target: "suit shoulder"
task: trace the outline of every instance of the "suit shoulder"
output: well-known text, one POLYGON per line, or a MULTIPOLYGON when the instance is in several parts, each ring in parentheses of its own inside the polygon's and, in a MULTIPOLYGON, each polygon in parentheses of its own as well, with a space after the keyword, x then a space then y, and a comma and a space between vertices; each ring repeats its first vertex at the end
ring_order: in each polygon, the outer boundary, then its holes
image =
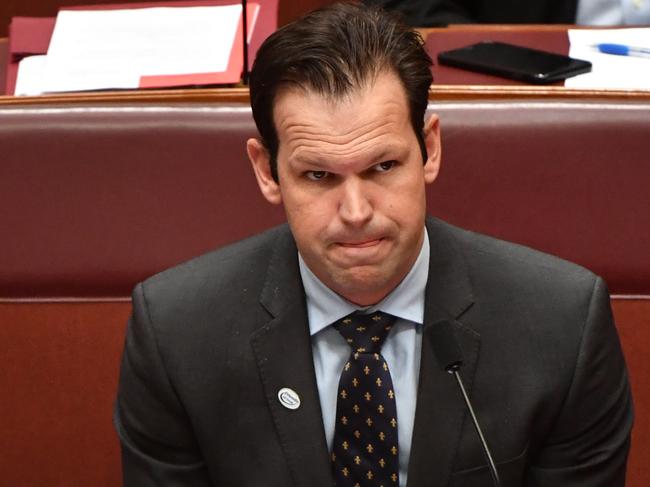
POLYGON ((456 227, 439 221, 449 236, 454 239, 473 275, 483 276, 488 275, 503 286, 509 284, 518 290, 532 287, 538 290, 545 288, 553 288, 559 292, 580 289, 591 292, 598 276, 586 268, 556 256, 516 243, 505 241, 497 238, 456 227))
POLYGON ((149 278, 141 284, 145 293, 158 299, 168 299, 177 300, 183 297, 211 296, 216 297, 241 282, 254 283, 263 281, 263 274, 278 239, 291 239, 287 224, 285 224, 199 256, 163 271, 149 278))

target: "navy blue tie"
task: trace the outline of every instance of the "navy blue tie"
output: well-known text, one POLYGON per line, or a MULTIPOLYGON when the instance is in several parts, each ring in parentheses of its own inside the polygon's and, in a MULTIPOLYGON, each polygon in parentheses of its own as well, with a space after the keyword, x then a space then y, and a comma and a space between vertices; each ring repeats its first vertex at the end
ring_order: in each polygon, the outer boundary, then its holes
POLYGON ((331 459, 336 487, 391 487, 399 485, 399 475, 397 415, 394 390, 388 366, 381 352, 382 346, 396 318, 385 313, 378 312, 370 314, 354 313, 332 324, 350 345, 352 352, 343 369, 339 383, 335 429, 331 459))

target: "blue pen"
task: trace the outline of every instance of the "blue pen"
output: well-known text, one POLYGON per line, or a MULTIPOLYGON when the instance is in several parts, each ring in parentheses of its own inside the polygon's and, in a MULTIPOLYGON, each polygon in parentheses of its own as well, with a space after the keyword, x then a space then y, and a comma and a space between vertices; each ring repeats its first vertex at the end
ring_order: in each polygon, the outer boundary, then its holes
POLYGON ((634 47, 622 44, 610 43, 601 43, 594 46, 596 48, 601 52, 607 54, 619 55, 623 56, 627 56, 650 57, 650 48, 634 47))

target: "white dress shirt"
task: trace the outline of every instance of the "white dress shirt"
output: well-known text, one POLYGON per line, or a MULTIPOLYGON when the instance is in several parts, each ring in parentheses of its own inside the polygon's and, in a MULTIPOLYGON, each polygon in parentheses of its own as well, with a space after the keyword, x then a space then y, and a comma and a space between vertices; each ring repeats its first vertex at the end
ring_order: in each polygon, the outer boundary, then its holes
POLYGON ((345 339, 330 324, 357 310, 367 312, 382 311, 398 318, 382 348, 382 353, 389 367, 395 392, 398 425, 399 471, 400 486, 405 487, 412 439, 419 374, 424 308, 424 298, 429 266, 429 240, 425 229, 423 242, 419 255, 410 271, 398 286, 378 304, 364 308, 347 301, 323 284, 307 266, 299 254, 299 266, 305 292, 314 363, 327 444, 331 452, 334 433, 339 378, 351 351, 345 339))
POLYGON ((576 24, 587 25, 650 25, 650 0, 579 0, 578 3, 576 17, 576 24))

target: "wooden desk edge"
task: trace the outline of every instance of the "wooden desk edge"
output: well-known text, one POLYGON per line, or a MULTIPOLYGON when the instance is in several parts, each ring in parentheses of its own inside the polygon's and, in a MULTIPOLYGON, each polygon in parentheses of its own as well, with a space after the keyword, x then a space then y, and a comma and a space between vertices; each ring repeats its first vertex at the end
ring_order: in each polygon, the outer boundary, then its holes
POLYGON ((35 105, 67 104, 124 103, 161 103, 174 102, 197 103, 249 103, 249 92, 247 88, 216 88, 156 90, 112 91, 78 93, 66 93, 35 96, 0 96, 0 106, 9 106, 16 105, 20 106, 35 105))
POLYGON ((433 85, 429 91, 429 101, 477 101, 490 99, 507 100, 535 99, 574 100, 628 101, 650 101, 650 91, 642 90, 612 90, 590 89, 573 89, 560 86, 508 85, 433 85))
MULTIPOLYGON (((230 88, 119 91, 55 94, 28 97, 0 96, 0 107, 39 105, 70 104, 158 103, 195 103, 199 104, 220 103, 249 103, 249 90, 244 87, 230 88)), ((468 85, 432 85, 428 98, 433 101, 477 101, 490 99, 509 100, 550 98, 564 100, 586 100, 590 99, 608 101, 650 101, 650 91, 568 89, 556 86, 530 86, 468 85)))
POLYGON ((451 24, 445 27, 418 27, 414 29, 426 39, 427 34, 438 32, 447 32, 451 31, 458 32, 485 32, 487 33, 498 32, 565 32, 571 29, 591 30, 598 29, 622 29, 632 27, 630 26, 589 26, 570 24, 451 24))

